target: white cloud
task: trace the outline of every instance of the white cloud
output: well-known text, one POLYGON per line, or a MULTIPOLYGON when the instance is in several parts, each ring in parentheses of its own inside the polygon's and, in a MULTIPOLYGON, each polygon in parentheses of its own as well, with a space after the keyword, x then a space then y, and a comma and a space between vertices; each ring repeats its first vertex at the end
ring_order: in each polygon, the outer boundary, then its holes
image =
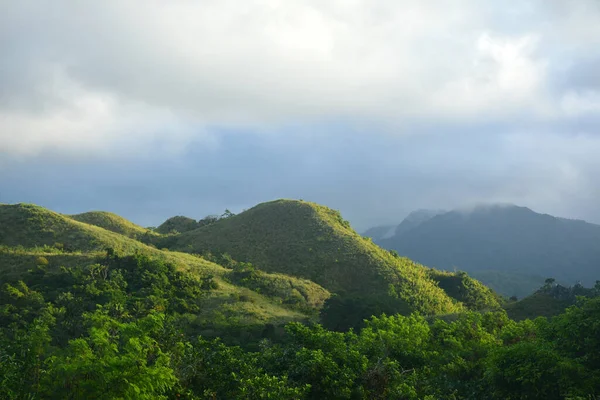
POLYGON ((276 126, 281 123, 336 118, 396 124, 410 118, 466 120, 477 118, 504 120, 524 115, 536 118, 582 109, 596 111, 569 98, 561 103, 549 96, 547 66, 555 61, 545 49, 567 45, 577 42, 583 53, 598 40, 591 22, 600 15, 586 1, 574 2, 568 13, 540 1, 493 6, 491 2, 444 0, 439 2, 375 0, 292 0, 116 1, 89 2, 25 0, 0 4, 0 50, 6 57, 6 79, 0 79, 0 139, 5 153, 34 154, 50 149, 72 153, 106 151, 147 138, 148 143, 159 140, 178 149, 197 137, 197 130, 206 125, 276 126), (57 79, 46 67, 63 74, 57 79))
POLYGON ((591 90, 586 90, 588 91, 580 92, 570 91, 563 96, 561 102, 562 110, 569 116, 575 117, 588 114, 600 115, 600 92, 591 90))
POLYGON ((34 111, 28 110, 0 110, 0 154, 17 154, 23 156, 34 156, 42 152, 59 153, 69 153, 79 158, 100 157, 119 154, 124 155, 140 154, 151 149, 158 141, 162 143, 161 152, 166 154, 179 152, 181 144, 194 138, 210 141, 211 138, 200 129, 201 125, 187 126, 183 124, 181 116, 177 116, 165 109, 154 109, 143 104, 121 102, 115 95, 105 92, 86 90, 66 76, 59 68, 55 68, 52 76, 48 76, 48 81, 39 87, 38 91, 49 103, 34 111), (169 138, 165 143, 164 136, 169 138))

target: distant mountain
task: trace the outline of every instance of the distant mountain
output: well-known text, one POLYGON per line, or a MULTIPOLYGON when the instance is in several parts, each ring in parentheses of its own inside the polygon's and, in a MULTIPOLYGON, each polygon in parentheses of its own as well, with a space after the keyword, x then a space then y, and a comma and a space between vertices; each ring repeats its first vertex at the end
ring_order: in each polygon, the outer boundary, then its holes
POLYGON ((592 286, 600 276, 600 226, 582 221, 565 219, 537 213, 528 208, 511 205, 491 205, 442 213, 425 220, 411 217, 401 223, 393 237, 375 241, 382 247, 395 250, 402 255, 432 267, 449 270, 459 269, 473 274, 484 282, 495 281, 495 288, 504 294, 522 296, 533 291, 546 276, 568 284, 580 283, 592 286), (517 279, 530 289, 524 294, 525 287, 511 287, 510 280, 517 279))
POLYGON ((409 231, 414 228, 436 216, 447 212, 443 210, 432 210, 422 209, 411 212, 394 230, 394 235, 399 235, 409 231))
POLYGON ((384 226, 379 226, 371 228, 362 233, 362 236, 371 238, 375 241, 386 239, 392 237, 395 233, 396 225, 386 225, 384 226))
POLYGON ((368 229, 362 233, 362 236, 373 238, 373 241, 378 242, 392 237, 395 235, 405 232, 430 219, 435 216, 447 212, 443 210, 432 210, 422 209, 411 212, 399 225, 386 225, 373 227, 368 229))

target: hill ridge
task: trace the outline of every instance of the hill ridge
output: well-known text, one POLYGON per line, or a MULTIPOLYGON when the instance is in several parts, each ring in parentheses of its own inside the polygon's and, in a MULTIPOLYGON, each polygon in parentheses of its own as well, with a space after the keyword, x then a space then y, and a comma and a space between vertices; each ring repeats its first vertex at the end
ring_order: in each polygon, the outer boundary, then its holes
POLYGON ((428 275, 425 267, 406 258, 398 257, 375 245, 372 241, 357 234, 339 212, 312 202, 286 199, 279 199, 259 204, 242 213, 219 221, 213 224, 180 234, 159 239, 159 246, 182 251, 228 253, 235 259, 252 262, 260 268, 272 272, 281 272, 313 280, 329 290, 344 295, 359 295, 379 296, 391 290, 396 292, 399 298, 409 304, 409 308, 432 314, 459 311, 463 305, 448 296, 428 275))

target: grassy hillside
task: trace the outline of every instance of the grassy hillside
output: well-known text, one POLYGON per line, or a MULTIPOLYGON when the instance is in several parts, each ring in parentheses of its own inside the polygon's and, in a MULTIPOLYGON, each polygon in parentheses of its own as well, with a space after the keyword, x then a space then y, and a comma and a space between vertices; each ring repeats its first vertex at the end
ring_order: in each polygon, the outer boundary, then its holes
POLYGON ((130 253, 136 250, 148 248, 144 244, 117 233, 86 223, 80 222, 68 217, 35 205, 27 204, 16 204, 14 205, 0 205, 0 245, 15 246, 22 246, 28 248, 47 245, 52 246, 58 243, 64 246, 65 250, 90 251, 102 251, 108 246, 120 252, 130 253))
POLYGON ((207 251, 230 254, 234 259, 251 262, 260 269, 271 272, 278 272, 309 279, 340 295, 358 297, 380 296, 397 297, 411 309, 430 314, 456 312, 463 308, 461 304, 448 296, 429 276, 426 269, 408 259, 395 256, 373 244, 371 240, 359 236, 337 212, 326 207, 304 201, 278 200, 258 205, 238 215, 223 219, 213 224, 188 232, 162 239, 159 245, 177 250, 201 253, 207 251))
POLYGON ((171 233, 175 231, 180 233, 185 232, 196 229, 200 227, 199 223, 195 220, 191 218, 183 216, 176 216, 168 219, 159 226, 157 227, 155 231, 162 234, 167 234, 171 233))
POLYGON ((106 255, 105 248, 113 248, 118 254, 125 255, 138 253, 169 264, 197 280, 214 282, 203 300, 203 306, 197 322, 209 326, 217 324, 233 326, 274 324, 279 325, 292 321, 303 321, 314 317, 330 294, 327 290, 310 281, 282 275, 260 272, 247 276, 194 255, 160 250, 114 232, 84 223, 40 207, 26 204, 0 205, 0 284, 22 279, 41 267, 50 273, 58 273, 61 267, 75 268, 103 262, 106 255))
POLYGON ((92 225, 132 238, 140 238, 146 235, 155 235, 157 234, 150 230, 137 225, 113 213, 101 211, 93 211, 75 215, 69 215, 69 217, 77 221, 92 225))
POLYGON ((472 278, 464 272, 449 272, 429 269, 429 276, 451 297, 461 302, 471 309, 480 310, 493 310, 500 309, 502 300, 495 292, 478 281, 472 278))

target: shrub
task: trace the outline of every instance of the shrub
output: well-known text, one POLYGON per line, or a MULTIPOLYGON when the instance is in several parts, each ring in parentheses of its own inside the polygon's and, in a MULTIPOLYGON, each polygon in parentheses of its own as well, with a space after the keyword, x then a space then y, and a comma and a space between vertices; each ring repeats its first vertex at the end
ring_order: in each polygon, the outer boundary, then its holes
POLYGON ((49 263, 48 259, 44 257, 40 256, 41 257, 37 257, 35 261, 37 266, 47 266, 49 263))

